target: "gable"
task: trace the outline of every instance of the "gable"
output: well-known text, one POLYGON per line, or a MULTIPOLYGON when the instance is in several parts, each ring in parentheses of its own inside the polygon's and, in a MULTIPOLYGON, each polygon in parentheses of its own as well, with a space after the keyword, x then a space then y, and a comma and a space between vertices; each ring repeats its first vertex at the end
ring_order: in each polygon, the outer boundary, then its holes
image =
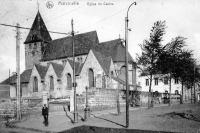
POLYGON ((104 70, 105 74, 107 74, 108 75, 110 70, 111 58, 112 57, 106 57, 99 52, 95 51, 96 50, 91 50, 91 51, 95 57, 102 68, 104 70))
POLYGON ((34 66, 32 70, 31 76, 29 77, 35 77, 36 76, 41 78, 41 77, 35 65, 34 66))
POLYGON ((99 62, 93 53, 91 49, 86 59, 84 64, 83 65, 82 70, 80 75, 83 75, 81 74, 86 72, 87 73, 89 68, 95 69, 93 70, 99 74, 101 74, 101 72, 105 72, 104 71, 99 62))
POLYGON ((46 73, 45 78, 47 78, 49 76, 54 76, 54 75, 58 78, 57 74, 56 74, 54 69, 52 65, 53 64, 49 64, 49 66, 46 73))
POLYGON ((69 73, 71 73, 72 75, 73 71, 73 70, 71 66, 68 61, 67 61, 64 67, 63 71, 63 75, 69 73))

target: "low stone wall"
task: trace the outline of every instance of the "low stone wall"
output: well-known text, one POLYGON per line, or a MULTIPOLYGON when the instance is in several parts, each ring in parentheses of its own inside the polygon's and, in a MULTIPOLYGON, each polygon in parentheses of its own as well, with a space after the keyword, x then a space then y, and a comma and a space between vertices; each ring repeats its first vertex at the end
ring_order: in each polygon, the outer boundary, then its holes
MULTIPOLYGON (((153 98, 154 104, 168 104, 169 102, 169 95, 165 96, 167 95, 164 93, 158 93, 156 97, 153 93, 153 98)), ((141 92, 140 95, 140 106, 147 106, 148 104, 148 94, 150 93, 146 92, 141 92)), ((179 104, 180 102, 180 98, 181 96, 179 95, 171 94, 171 103, 174 104, 179 104)))
MULTIPOLYGON (((88 89, 88 103, 89 107, 93 110, 100 110, 102 109, 116 107, 117 105, 117 95, 118 91, 117 90, 109 89, 88 89)), ((85 108, 86 98, 86 94, 85 92, 81 95, 77 96, 77 106, 78 110, 81 110, 85 108)), ((123 97, 124 93, 120 91, 119 94, 119 102, 121 106, 124 105, 125 105, 125 99, 123 97)))

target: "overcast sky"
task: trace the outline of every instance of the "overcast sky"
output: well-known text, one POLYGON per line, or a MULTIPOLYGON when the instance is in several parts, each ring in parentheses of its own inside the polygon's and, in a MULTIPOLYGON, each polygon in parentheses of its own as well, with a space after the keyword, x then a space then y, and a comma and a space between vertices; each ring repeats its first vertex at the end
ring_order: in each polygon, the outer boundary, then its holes
MULTIPOLYGON (((114 39, 120 38, 124 39, 124 31, 125 23, 124 21, 128 6, 134 1, 130 0, 66 0, 38 0, 39 6, 39 10, 46 25, 48 30, 62 32, 71 32, 71 19, 74 18, 74 29, 79 33, 88 32, 96 29, 100 42, 107 41, 114 39), (47 2, 53 3, 53 8, 47 8, 47 2), (68 5, 70 4, 76 4, 74 5, 68 5)), ((131 30, 129 33, 129 51, 135 60, 136 53, 140 54, 140 47, 137 45, 142 43, 144 39, 148 39, 151 28, 154 22, 158 20, 166 20, 167 29, 164 38, 163 45, 170 41, 173 38, 177 36, 182 36, 187 38, 187 44, 189 49, 194 50, 194 56, 199 61, 200 53, 200 0, 137 0, 137 6, 132 6, 129 12, 129 27, 131 30)), ((27 27, 31 27, 32 24, 38 10, 37 0, 1 0, 0 3, 1 6, 0 11, 0 23, 16 25, 17 21, 22 26, 27 27)), ((15 71, 16 61, 16 51, 15 28, 6 27, 0 26, 0 81, 1 81, 8 77, 10 68, 12 73, 15 71)), ((23 44, 29 31, 21 29, 21 72, 25 69, 24 44, 23 44)), ((63 35, 51 34, 52 39, 64 37, 63 35)))

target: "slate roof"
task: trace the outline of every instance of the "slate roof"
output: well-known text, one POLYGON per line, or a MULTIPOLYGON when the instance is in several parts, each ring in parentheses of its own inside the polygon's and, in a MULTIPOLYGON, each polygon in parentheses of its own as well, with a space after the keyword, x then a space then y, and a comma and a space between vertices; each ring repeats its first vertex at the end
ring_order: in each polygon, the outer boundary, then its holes
MULTIPOLYGON (((29 82, 32 71, 32 69, 28 69, 24 71, 23 72, 20 76, 21 83, 28 83, 29 82)), ((1 84, 15 84, 16 82, 16 75, 13 75, 9 78, 8 78, 0 83, 1 84)))
POLYGON ((42 18, 39 11, 38 12, 32 25, 31 30, 30 30, 28 35, 24 43, 25 44, 35 42, 41 41, 48 42, 52 40, 48 31, 42 18))
MULTIPOLYGON (((100 52, 106 56, 111 56, 114 63, 115 62, 124 62, 125 60, 125 48, 123 44, 121 39, 117 39, 113 40, 105 42, 100 43, 96 48, 95 46, 95 50, 96 50, 100 52)), ((132 57, 131 57, 129 53, 129 62, 134 62, 132 57)))
POLYGON ((62 75, 63 69, 64 69, 63 65, 55 63, 51 63, 53 62, 49 63, 52 64, 54 70, 57 76, 57 77, 61 77, 62 75))
MULTIPOLYGON (((79 75, 82 69, 84 63, 75 62, 75 75, 79 75)), ((73 61, 72 60, 68 60, 68 61, 72 68, 73 70, 73 61)))
MULTIPOLYGON (((44 48, 42 61, 47 61, 51 60, 64 58, 68 57, 72 57, 72 38, 73 37, 69 36, 67 37, 66 37, 54 40, 50 42, 44 48)), ((75 56, 81 55, 88 54, 90 49, 95 46, 99 43, 97 33, 96 31, 92 31, 90 32, 84 33, 75 35, 74 37, 75 49, 75 56)))
POLYGON ((37 70, 40 75, 41 79, 44 79, 47 71, 48 67, 37 64, 35 64, 35 66, 37 70))
POLYGON ((111 62, 111 57, 110 56, 108 57, 105 56, 99 52, 98 52, 93 49, 94 50, 92 50, 99 63, 103 69, 106 74, 109 74, 111 62))

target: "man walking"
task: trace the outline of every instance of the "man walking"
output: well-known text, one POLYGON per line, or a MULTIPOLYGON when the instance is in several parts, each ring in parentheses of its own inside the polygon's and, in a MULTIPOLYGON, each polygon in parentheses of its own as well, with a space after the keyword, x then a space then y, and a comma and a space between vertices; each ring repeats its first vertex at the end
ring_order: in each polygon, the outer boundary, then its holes
POLYGON ((46 105, 45 103, 42 109, 42 114, 44 118, 44 124, 47 125, 48 125, 48 107, 46 105))

